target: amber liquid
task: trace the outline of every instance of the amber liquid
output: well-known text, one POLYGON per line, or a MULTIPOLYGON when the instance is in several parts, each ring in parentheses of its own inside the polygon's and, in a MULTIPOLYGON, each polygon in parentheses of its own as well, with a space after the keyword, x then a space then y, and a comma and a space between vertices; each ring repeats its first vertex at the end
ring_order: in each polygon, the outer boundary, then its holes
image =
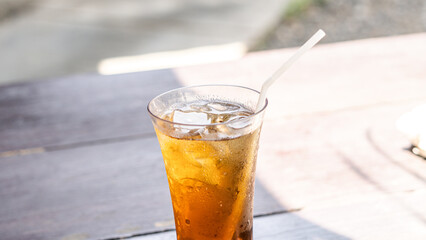
POLYGON ((200 137, 192 137, 174 138, 156 129, 164 160, 171 194, 178 240, 206 240, 210 239, 237 240, 252 240, 252 213, 254 186, 255 168, 260 128, 250 133, 232 139, 204 140, 200 137))

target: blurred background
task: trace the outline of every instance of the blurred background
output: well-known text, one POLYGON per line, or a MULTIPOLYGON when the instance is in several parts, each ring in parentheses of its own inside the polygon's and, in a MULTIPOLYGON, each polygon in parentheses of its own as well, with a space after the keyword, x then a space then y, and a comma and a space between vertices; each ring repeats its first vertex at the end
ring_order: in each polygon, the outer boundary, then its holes
POLYGON ((0 0, 0 85, 26 81, 33 81, 83 73, 115 74, 237 59, 252 51, 257 51, 298 46, 302 43, 320 27, 324 29, 328 35, 321 43, 421 32, 426 31, 426 0, 283 0, 155 0, 0 0))

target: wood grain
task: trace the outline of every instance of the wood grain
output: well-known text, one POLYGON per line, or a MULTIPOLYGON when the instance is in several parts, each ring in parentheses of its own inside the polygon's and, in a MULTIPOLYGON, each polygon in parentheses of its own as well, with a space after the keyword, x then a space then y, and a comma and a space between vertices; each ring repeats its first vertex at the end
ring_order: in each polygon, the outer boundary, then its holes
MULTIPOLYGON (((398 117, 420 103, 415 101, 411 103, 391 104, 378 105, 361 109, 341 111, 288 118, 281 122, 277 121, 268 121, 264 123, 261 141, 269 144, 261 144, 259 155, 264 160, 258 162, 257 175, 271 193, 285 206, 289 208, 320 207, 333 207, 353 201, 360 201, 364 198, 377 195, 391 197, 394 192, 409 191, 414 191, 426 188, 426 161, 408 151, 411 143, 395 128, 395 122, 398 117)), ((413 210, 426 214, 426 207, 422 206, 411 206, 413 210)))
MULTIPOLYGON (((79 236, 83 239, 102 239, 123 237, 175 228, 170 198, 164 167, 158 143, 155 137, 138 140, 134 140, 36 154, 4 158, 0 158, 0 227, 1 239, 65 239, 79 236)), ((270 194, 259 181, 256 186, 255 214, 266 214, 285 210, 270 194)))
POLYGON ((146 109, 147 104, 154 96, 171 89, 179 87, 179 83, 172 70, 160 70, 139 73, 107 76, 91 75, 68 77, 54 80, 0 87, 0 152, 31 148, 72 144, 92 141, 153 133, 151 125, 146 109))

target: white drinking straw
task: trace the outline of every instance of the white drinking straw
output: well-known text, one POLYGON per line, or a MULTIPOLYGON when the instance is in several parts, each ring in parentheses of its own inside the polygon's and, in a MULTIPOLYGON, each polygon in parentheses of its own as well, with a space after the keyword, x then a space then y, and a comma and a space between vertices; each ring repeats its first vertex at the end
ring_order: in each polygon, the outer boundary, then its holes
POLYGON ((323 30, 319 29, 314 35, 297 50, 295 54, 290 57, 276 72, 263 83, 260 95, 258 101, 256 109, 256 112, 260 111, 264 105, 264 104, 266 97, 266 93, 269 87, 296 61, 300 57, 309 50, 316 44, 325 36, 325 32, 323 30))

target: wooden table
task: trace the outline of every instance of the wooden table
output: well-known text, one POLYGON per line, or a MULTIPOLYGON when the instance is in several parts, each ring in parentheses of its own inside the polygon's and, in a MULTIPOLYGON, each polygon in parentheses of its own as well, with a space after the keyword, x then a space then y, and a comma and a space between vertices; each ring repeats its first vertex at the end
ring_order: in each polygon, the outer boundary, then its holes
MULTIPOLYGON (((408 140, 394 128, 396 118, 418 105, 426 102, 426 34, 412 35, 323 45, 316 47, 302 58, 269 93, 270 104, 265 119, 259 152, 256 184, 254 234, 256 240, 267 239, 426 239, 426 161, 410 153, 408 140)), ((156 95, 170 89, 193 84, 222 83, 242 85, 259 89, 262 81, 293 53, 295 49, 285 49, 251 54, 237 61, 190 67, 109 76, 85 75, 0 87, 0 239, 52 239, 71 240, 128 238, 132 240, 158 239, 175 239, 174 226, 169 192, 160 150, 146 111, 147 102, 156 95)))

